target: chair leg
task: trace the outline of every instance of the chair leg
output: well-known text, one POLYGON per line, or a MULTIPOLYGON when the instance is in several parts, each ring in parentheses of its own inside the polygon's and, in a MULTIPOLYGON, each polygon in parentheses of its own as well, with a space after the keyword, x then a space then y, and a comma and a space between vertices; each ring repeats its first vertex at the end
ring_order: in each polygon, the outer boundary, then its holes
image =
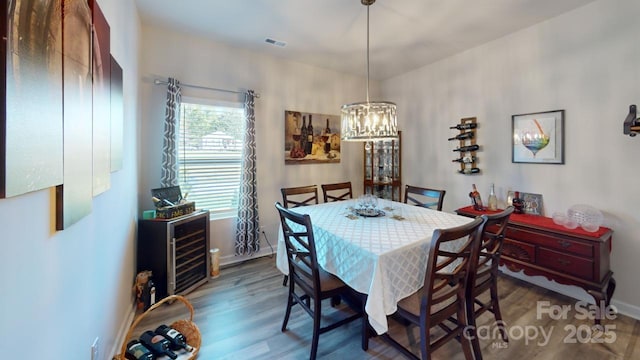
MULTIPOLYGON (((460 342, 462 346, 465 359, 470 360, 482 360, 482 355, 480 351, 479 341, 475 329, 475 316, 467 317, 468 306, 459 306, 457 317, 462 320, 458 326, 464 326, 460 342)), ((465 301, 465 305, 469 303, 469 301, 465 301)), ((473 310, 473 304, 471 309, 473 310)))
POLYGON ((314 299, 313 323, 313 331, 312 344, 310 356, 310 360, 315 360, 317 354, 318 344, 320 332, 321 312, 320 307, 321 309, 321 300, 314 299))
POLYGON ((492 284, 490 289, 492 306, 492 312, 494 313, 495 319, 503 340, 508 343, 507 331, 506 333, 505 325, 502 319, 499 303, 497 291, 497 282, 495 279, 492 284))
POLYGON ((473 353, 477 360, 482 358, 480 346, 479 341, 477 334, 476 318, 475 309, 475 299, 473 294, 467 294, 467 301, 465 301, 465 309, 467 321, 468 325, 463 332, 462 337, 460 340, 461 343, 471 342, 473 353))
POLYGON ((281 329, 282 332, 286 331, 286 329, 289 317, 290 317, 291 309, 293 305, 293 298, 291 294, 291 292, 288 296, 287 306, 286 308, 285 315, 281 329))
POLYGON ((283 284, 283 286, 287 286, 288 279, 288 275, 284 275, 283 284))

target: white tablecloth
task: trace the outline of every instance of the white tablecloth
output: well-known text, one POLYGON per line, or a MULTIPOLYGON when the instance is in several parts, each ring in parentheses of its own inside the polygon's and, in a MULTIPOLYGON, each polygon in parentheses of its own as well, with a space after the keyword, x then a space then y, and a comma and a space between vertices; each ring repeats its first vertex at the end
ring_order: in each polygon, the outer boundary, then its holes
MULTIPOLYGON (((349 200, 295 208, 291 210, 303 214, 309 214, 312 221, 319 263, 324 269, 340 278, 356 291, 368 294, 365 308, 372 328, 380 335, 388 330, 387 316, 396 312, 398 301, 417 291, 423 284, 430 242, 434 229, 455 227, 470 222, 471 218, 396 202, 380 201, 378 207, 383 209, 389 205, 401 207, 404 220, 393 219, 389 214, 379 217, 347 217, 351 212, 348 208, 356 205, 355 200, 349 200)), ((277 253, 277 268, 285 274, 289 274, 282 229, 280 229, 277 253)))

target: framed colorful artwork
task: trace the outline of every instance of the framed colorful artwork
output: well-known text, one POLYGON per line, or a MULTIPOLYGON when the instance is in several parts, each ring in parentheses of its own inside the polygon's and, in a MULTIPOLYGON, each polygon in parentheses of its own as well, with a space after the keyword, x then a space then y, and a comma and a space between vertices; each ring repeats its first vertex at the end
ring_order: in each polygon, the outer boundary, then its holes
POLYGON ((534 163, 557 164, 564 164, 564 110, 551 111, 516 115, 512 115, 512 163, 534 163))
POLYGON ((284 145, 285 157, 285 164, 340 163, 340 116, 285 110, 285 141, 284 145))

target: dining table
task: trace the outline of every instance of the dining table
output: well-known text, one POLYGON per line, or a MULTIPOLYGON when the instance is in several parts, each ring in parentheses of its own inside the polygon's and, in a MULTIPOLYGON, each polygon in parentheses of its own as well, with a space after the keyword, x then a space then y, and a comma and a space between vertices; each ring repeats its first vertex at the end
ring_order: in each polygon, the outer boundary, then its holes
MULTIPOLYGON (((363 212, 361 206, 357 199, 291 208, 296 213, 309 215, 312 223, 318 262, 323 269, 336 276, 357 292, 366 294, 365 310, 368 316, 370 326, 380 335, 388 331, 387 316, 395 312, 399 301, 417 291, 423 286, 430 245, 434 230, 456 227, 468 223, 474 219, 455 214, 388 200, 378 200, 377 207, 363 212)), ((276 263, 278 269, 288 276, 288 265, 282 228, 280 228, 278 240, 276 263)))

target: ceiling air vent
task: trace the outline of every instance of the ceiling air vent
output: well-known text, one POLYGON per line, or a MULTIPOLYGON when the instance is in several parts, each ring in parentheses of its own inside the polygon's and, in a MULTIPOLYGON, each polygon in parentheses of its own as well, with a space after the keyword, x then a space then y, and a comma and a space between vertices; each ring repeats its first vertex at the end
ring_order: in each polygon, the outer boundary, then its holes
POLYGON ((285 47, 286 46, 286 42, 280 41, 274 39, 268 38, 267 39, 266 37, 265 42, 276 46, 283 47, 285 47))

